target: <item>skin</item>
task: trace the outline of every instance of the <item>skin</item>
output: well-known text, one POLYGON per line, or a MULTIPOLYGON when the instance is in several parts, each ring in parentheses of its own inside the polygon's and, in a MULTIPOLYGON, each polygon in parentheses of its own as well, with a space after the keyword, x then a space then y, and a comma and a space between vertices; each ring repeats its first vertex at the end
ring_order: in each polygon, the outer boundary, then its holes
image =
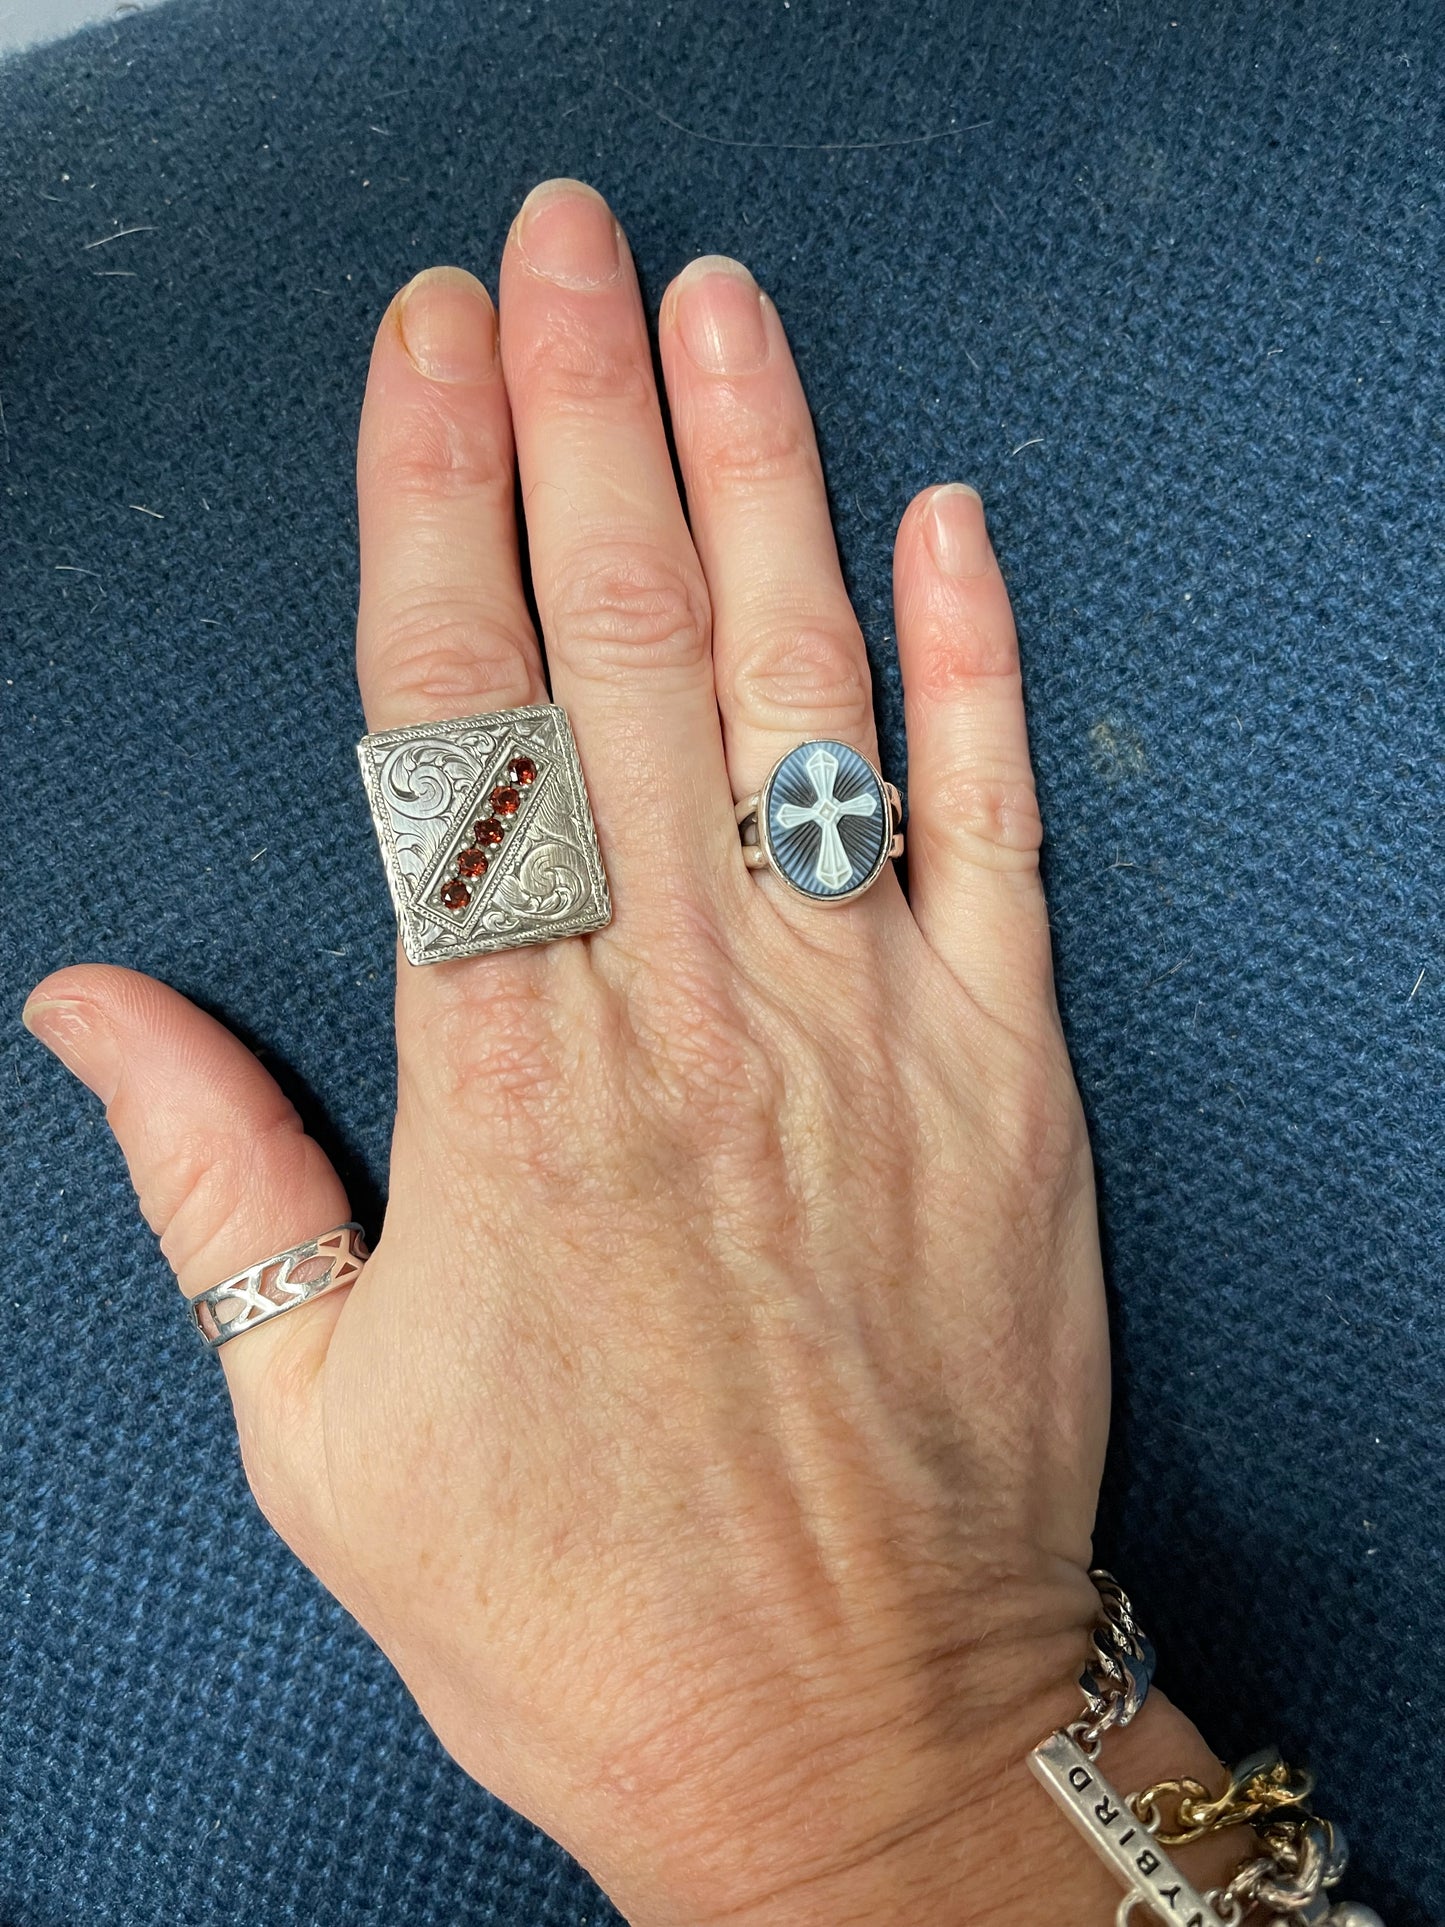
MULTIPOLYGON (((865 648, 841 578, 809 414, 776 310, 736 262, 694 261, 663 298, 660 352, 688 506, 675 488, 634 271, 616 220, 590 188, 552 181, 529 196, 505 245, 498 312, 470 274, 434 269, 400 291, 379 325, 361 427, 359 677, 370 729, 545 700, 542 653, 527 611, 513 511, 517 469, 552 692, 574 721, 616 909, 594 937, 417 970, 398 958, 399 1091, 385 1232, 361 1280, 224 1348, 245 1465, 265 1516, 389 1654, 460 1765, 562 1840, 638 1927, 836 1927, 877 1922, 1112 1921, 1120 1891, 1025 1772, 1028 1748, 1078 1710, 1076 1680, 1097 1603, 1086 1570, 1107 1425, 1107 1341, 1090 1153, 1056 1011, 1014 626, 978 496, 951 484, 909 504, 896 539, 896 611, 910 750, 909 899, 892 873, 847 908, 819 910, 741 865, 732 807, 790 746, 826 734, 877 756, 865 648)), ((338 1179, 257 1060, 215 1021, 151 978, 86 964, 45 979, 25 1021, 104 1102, 145 1211, 186 1295, 350 1216, 338 1179)), ((1103 1755, 1116 1784, 1220 1770, 1190 1724, 1160 1694, 1103 1755)), ((1221 1877, 1242 1851, 1226 1838, 1180 1854, 1201 1885, 1221 1877)))

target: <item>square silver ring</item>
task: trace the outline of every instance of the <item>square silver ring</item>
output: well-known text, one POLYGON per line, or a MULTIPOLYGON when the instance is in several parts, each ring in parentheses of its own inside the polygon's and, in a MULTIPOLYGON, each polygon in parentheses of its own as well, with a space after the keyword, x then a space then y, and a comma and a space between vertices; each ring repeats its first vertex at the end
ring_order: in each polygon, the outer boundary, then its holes
POLYGON ((481 955, 594 931, 610 922, 611 901, 575 741, 564 709, 542 704, 378 732, 364 737, 356 748, 405 954, 416 965, 481 955))

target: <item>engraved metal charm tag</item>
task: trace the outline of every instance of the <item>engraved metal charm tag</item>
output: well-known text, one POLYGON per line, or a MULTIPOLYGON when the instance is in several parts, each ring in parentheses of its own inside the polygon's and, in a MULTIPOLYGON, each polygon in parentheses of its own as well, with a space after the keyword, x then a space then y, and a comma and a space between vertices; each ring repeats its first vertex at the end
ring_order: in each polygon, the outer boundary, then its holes
POLYGON ((537 705, 371 734, 358 743, 358 756, 406 956, 414 965, 467 957, 594 931, 610 921, 611 903, 576 747, 566 713, 556 705, 537 705))
POLYGON ((1147 1909, 1154 1918, 1184 1927, 1220 1927, 1222 1917, 1174 1866, 1154 1836, 1132 1812, 1087 1754, 1062 1730, 1051 1735, 1028 1756, 1031 1771, 1085 1835, 1101 1858, 1114 1870, 1128 1890, 1116 1916, 1117 1927, 1126 1927, 1136 1909, 1147 1909))

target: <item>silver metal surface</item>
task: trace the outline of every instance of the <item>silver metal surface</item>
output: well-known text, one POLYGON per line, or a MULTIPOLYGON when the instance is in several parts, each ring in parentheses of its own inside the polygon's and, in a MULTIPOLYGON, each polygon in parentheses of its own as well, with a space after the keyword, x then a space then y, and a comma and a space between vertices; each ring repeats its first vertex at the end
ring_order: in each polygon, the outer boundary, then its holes
POLYGON ((1349 1853, 1342 1830, 1299 1805, 1313 1788, 1310 1774, 1285 1774, 1278 1789, 1289 1794, 1271 1810, 1256 1807, 1257 1851, 1244 1859, 1224 1886, 1202 1895, 1179 1872, 1158 1834, 1179 1834, 1184 1803, 1171 1827, 1162 1827, 1156 1797, 1185 1790, 1205 1800, 1206 1818, 1259 1775, 1281 1765, 1277 1748, 1251 1755, 1233 1772, 1225 1794, 1210 1803, 1198 1781, 1166 1781, 1122 1799, 1096 1765, 1106 1731, 1134 1719, 1148 1695, 1155 1664, 1154 1648, 1135 1619, 1128 1597, 1109 1572, 1097 1567, 1090 1574, 1100 1598, 1100 1615, 1092 1636, 1090 1658, 1079 1681, 1085 1700, 1085 1715, 1041 1743, 1029 1756, 1029 1768, 1127 1887, 1116 1914, 1116 1927, 1128 1927, 1138 1910, 1179 1927, 1217 1927, 1269 1921, 1281 1927, 1384 1927, 1372 1909, 1343 1901, 1331 1904, 1329 1892, 1343 1878, 1349 1853))
POLYGON ((1292 1825, 1286 1815, 1260 1829, 1262 1853, 1242 1864, 1225 1891, 1246 1909, 1263 1910, 1268 1919, 1295 1927, 1382 1927, 1374 1910, 1348 1901, 1331 1902, 1330 1891, 1342 1881, 1348 1864, 1348 1845, 1342 1828, 1315 1815, 1306 1815, 1292 1825))
POLYGON ((468 957, 594 931, 611 920, 611 904, 578 755, 566 713, 556 705, 538 705, 380 732, 361 739, 357 751, 405 953, 413 965, 468 957), (497 818, 490 801, 498 788, 518 789, 513 813, 497 818), (524 786, 508 784, 509 767, 519 756, 535 765, 535 776, 524 786), (503 832, 496 843, 476 844, 475 830, 488 819, 503 832), (466 901, 444 902, 441 893, 459 884, 466 901), (477 860, 478 848, 485 859, 481 875, 458 867, 477 860))
POLYGON ((1100 1597, 1101 1613, 1091 1638, 1091 1658, 1079 1680, 1087 1707, 1085 1726, 1094 1739, 1110 1728, 1126 1726, 1138 1714, 1147 1697, 1156 1665, 1154 1648, 1135 1620, 1129 1599, 1115 1578, 1102 1567, 1089 1573, 1100 1597))
POLYGON ((303 1244, 258 1262, 187 1302, 190 1319, 204 1342, 213 1350, 242 1333, 356 1280, 369 1255, 359 1224, 347 1223, 303 1244))
POLYGON ((1159 1843, 1100 1772, 1095 1762, 1066 1732, 1055 1732, 1029 1754, 1029 1767, 1128 1890, 1115 1918, 1121 1927, 1141 1908, 1177 1927, 1217 1927, 1232 1916, 1220 1912, 1181 1875, 1159 1843))

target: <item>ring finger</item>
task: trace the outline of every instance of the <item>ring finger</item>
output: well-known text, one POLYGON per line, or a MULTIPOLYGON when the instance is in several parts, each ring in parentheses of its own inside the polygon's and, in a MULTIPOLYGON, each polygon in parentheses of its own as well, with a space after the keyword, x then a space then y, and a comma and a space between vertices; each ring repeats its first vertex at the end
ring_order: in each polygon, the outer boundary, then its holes
POLYGON ((755 792, 784 751, 811 737, 828 737, 848 743, 878 761, 870 673, 864 642, 842 578, 811 417, 777 311, 740 263, 706 256, 682 271, 663 300, 660 335, 663 363, 695 543, 705 565, 713 607, 715 675, 731 780, 738 794, 755 792))

